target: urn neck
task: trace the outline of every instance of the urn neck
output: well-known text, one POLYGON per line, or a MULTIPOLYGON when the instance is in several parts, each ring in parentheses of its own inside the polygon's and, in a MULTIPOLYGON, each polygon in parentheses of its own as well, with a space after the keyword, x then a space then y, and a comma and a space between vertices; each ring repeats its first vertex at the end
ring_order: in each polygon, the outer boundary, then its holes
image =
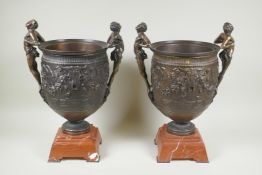
POLYGON ((105 53, 107 49, 107 43, 102 41, 94 40, 74 39, 64 39, 62 40, 53 40, 44 42, 39 45, 40 50, 42 50, 44 54, 62 56, 66 55, 77 56, 82 56, 95 55, 103 53, 105 53))
POLYGON ((150 48, 155 54, 165 56, 184 57, 199 57, 212 56, 216 56, 217 54, 220 49, 220 47, 216 45, 211 43, 198 41, 182 40, 172 40, 170 41, 162 41, 151 44, 150 48))

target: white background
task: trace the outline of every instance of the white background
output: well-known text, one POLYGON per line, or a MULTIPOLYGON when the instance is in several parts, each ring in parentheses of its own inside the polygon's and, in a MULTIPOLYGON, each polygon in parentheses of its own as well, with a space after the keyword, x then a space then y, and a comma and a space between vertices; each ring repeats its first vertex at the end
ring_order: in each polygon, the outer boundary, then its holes
MULTIPOLYGON (((244 174, 261 175, 262 139, 261 115, 262 83, 261 51, 262 27, 262 1, 233 1, 225 0, 213 1, 209 0, 201 1, 174 0, 166 1, 152 1, 132 0, 128 1, 70 0, 66 1, 42 0, 27 0, 23 1, 1 0, 0 5, 0 148, 0 173, 5 175, 14 174, 43 174, 47 175, 56 174, 131 174, 160 174, 164 175, 173 174, 244 174), (39 25, 38 30, 46 40, 68 38, 86 38, 106 41, 110 33, 109 27, 110 21, 119 21, 122 26, 121 34, 125 43, 125 51, 121 66, 113 84, 110 96, 105 104, 87 120, 99 128, 103 138, 103 143, 100 148, 101 158, 100 163, 88 163, 82 160, 67 160, 60 163, 47 163, 50 148, 57 130, 65 120, 54 112, 43 101, 38 93, 38 85, 29 71, 23 49, 23 38, 26 33, 25 23, 32 18, 38 19, 39 25), (232 63, 225 76, 214 101, 206 111, 198 118, 194 122, 199 129, 205 142, 210 162, 209 164, 199 164, 192 161, 174 161, 168 164, 160 164, 156 163, 157 150, 153 140, 159 127, 170 120, 159 112, 151 103, 147 97, 145 84, 139 74, 133 52, 133 45, 136 35, 135 26, 142 21, 146 22, 148 26, 147 36, 154 42, 162 40, 181 39, 198 40, 212 42, 222 30, 223 22, 230 21, 236 27, 233 33, 236 43, 236 48, 232 63)), ((150 67, 150 58, 147 62, 148 72, 150 67)), ((148 56, 152 55, 148 49, 148 56)))

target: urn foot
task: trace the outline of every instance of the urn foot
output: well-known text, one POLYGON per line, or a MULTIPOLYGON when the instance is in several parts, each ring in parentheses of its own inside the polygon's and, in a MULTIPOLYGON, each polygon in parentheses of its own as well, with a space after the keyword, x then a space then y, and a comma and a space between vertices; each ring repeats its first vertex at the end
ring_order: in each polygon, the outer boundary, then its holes
POLYGON ((208 159, 204 143, 198 130, 196 128, 194 134, 189 135, 185 136, 181 136, 169 133, 167 130, 167 124, 166 124, 159 128, 155 141, 158 147, 158 151, 157 162, 160 163, 168 163, 172 160, 193 160, 197 162, 206 163, 208 163, 208 159))
POLYGON ((101 142, 101 136, 98 129, 92 125, 90 125, 90 130, 89 132, 77 135, 73 135, 65 133, 60 127, 59 129, 53 143, 50 153, 48 162, 59 162, 63 159, 83 159, 89 162, 98 162, 100 158, 99 151, 99 145, 101 142))
POLYGON ((183 122, 179 123, 174 121, 172 121, 167 124, 167 130, 169 133, 182 136, 189 135, 193 134, 195 131, 195 125, 191 122, 183 122))
POLYGON ((87 121, 83 120, 81 121, 74 121, 76 122, 70 121, 66 121, 62 126, 63 133, 64 132, 72 135, 76 135, 84 133, 89 132, 90 128, 90 124, 87 121))

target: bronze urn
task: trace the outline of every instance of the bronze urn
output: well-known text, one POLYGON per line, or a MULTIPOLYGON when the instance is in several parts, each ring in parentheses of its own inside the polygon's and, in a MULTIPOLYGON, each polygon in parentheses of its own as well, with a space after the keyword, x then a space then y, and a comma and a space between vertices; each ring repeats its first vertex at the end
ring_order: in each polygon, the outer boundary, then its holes
MULTIPOLYGON (((173 120, 163 127, 166 129, 160 131, 166 132, 164 137, 166 136, 170 138, 174 137, 179 138, 184 137, 188 138, 197 132, 195 125, 190 121, 197 117, 212 103, 213 99, 217 93, 217 88, 223 77, 223 76, 231 61, 232 55, 234 48, 234 41, 231 35, 233 27, 230 23, 224 23, 224 33, 221 33, 215 41, 215 44, 201 41, 179 40, 163 41, 152 43, 150 41, 144 33, 147 29, 146 23, 142 23, 137 26, 138 37, 137 37, 135 42, 134 49, 139 70, 146 83, 149 97, 152 103, 166 116, 173 120), (143 49, 144 47, 151 49, 153 53, 151 71, 151 84, 148 79, 144 63, 144 61, 147 57, 147 55, 143 49), (221 48, 222 50, 219 55, 222 62, 222 70, 219 72, 218 54, 221 48), (221 46, 216 45, 221 43, 221 46)), ((167 162, 173 159, 194 159, 194 157, 184 157, 179 155, 175 156, 170 152, 174 151, 171 147, 168 154, 163 152, 168 152, 161 149, 165 146, 159 146, 158 162, 167 162)), ((162 144, 159 132, 156 139, 157 144, 162 144)), ((176 148, 178 142, 175 142, 174 147, 176 148)), ((208 160, 198 160, 204 162, 208 160)))
MULTIPOLYGON (((111 85, 114 77, 118 70, 119 65, 121 61, 124 48, 123 42, 121 37, 119 34, 121 26, 117 22, 112 22, 110 27, 112 33, 107 42, 95 40, 77 39, 68 39, 45 41, 41 35, 35 29, 39 26, 35 20, 32 20, 27 23, 28 33, 25 37, 24 46, 26 52, 28 64, 31 71, 38 83, 40 88, 40 93, 45 102, 58 114, 67 119, 67 120, 62 126, 62 130, 61 134, 78 135, 89 133, 93 131, 91 129, 92 125, 83 120, 99 109, 106 99, 109 94, 111 85), (108 48, 112 48, 116 48, 112 52, 110 58, 114 63, 114 68, 109 78, 109 66, 108 57, 106 52, 108 48), (37 46, 43 53, 41 61, 41 77, 37 68, 37 64, 35 60, 39 55, 35 46, 37 46)), ((67 156, 65 153, 56 159, 54 154, 49 160, 58 160, 64 157, 81 157, 81 155, 71 156, 72 155, 67 156)), ((92 160, 88 157, 84 158, 90 161, 94 161, 99 160, 97 156, 92 160)), ((97 131, 98 135, 100 139, 100 135, 97 131)))

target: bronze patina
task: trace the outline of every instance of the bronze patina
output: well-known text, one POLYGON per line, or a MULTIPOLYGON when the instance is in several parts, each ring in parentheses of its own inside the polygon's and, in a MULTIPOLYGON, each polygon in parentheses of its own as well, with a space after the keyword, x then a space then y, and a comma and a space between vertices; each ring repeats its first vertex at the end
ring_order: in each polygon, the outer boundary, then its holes
POLYGON ((62 127, 63 131, 70 134, 79 134, 88 132, 90 128, 89 123, 84 120, 87 117, 96 111, 105 101, 110 91, 111 84, 118 69, 122 58, 122 54, 124 50, 124 46, 122 38, 119 33, 121 28, 120 24, 116 22, 112 22, 110 26, 112 33, 107 42, 95 40, 77 39, 66 39, 45 41, 35 29, 39 26, 35 20, 31 20, 25 25, 28 29, 28 33, 25 37, 24 42, 24 47, 27 57, 28 63, 30 70, 40 86, 40 93, 45 102, 56 112, 68 120, 62 127), (108 48, 114 48, 111 54, 111 60, 114 61, 114 65, 112 73, 109 78, 109 64, 107 54, 106 52, 108 48), (41 77, 37 68, 37 64, 35 60, 39 55, 36 48, 37 46, 43 53, 41 61, 41 77))
POLYGON ((216 94, 218 86, 231 61, 234 48, 234 41, 231 35, 233 28, 232 24, 228 23, 224 23, 224 31, 215 41, 216 44, 206 42, 185 40, 179 40, 163 41, 151 43, 144 33, 147 29, 146 23, 141 23, 136 28, 138 35, 135 41, 134 50, 140 73, 145 80, 149 96, 152 102, 163 114, 172 119, 167 128, 168 132, 177 135, 189 135, 194 133, 195 127, 191 120, 199 116, 212 102, 216 94), (149 82, 145 68, 144 61, 147 57, 147 56, 143 48, 150 48, 153 52, 153 56, 151 70, 151 83, 149 82), (222 70, 219 74, 217 53, 222 61, 222 70), (221 43, 221 46, 215 45, 221 43))

